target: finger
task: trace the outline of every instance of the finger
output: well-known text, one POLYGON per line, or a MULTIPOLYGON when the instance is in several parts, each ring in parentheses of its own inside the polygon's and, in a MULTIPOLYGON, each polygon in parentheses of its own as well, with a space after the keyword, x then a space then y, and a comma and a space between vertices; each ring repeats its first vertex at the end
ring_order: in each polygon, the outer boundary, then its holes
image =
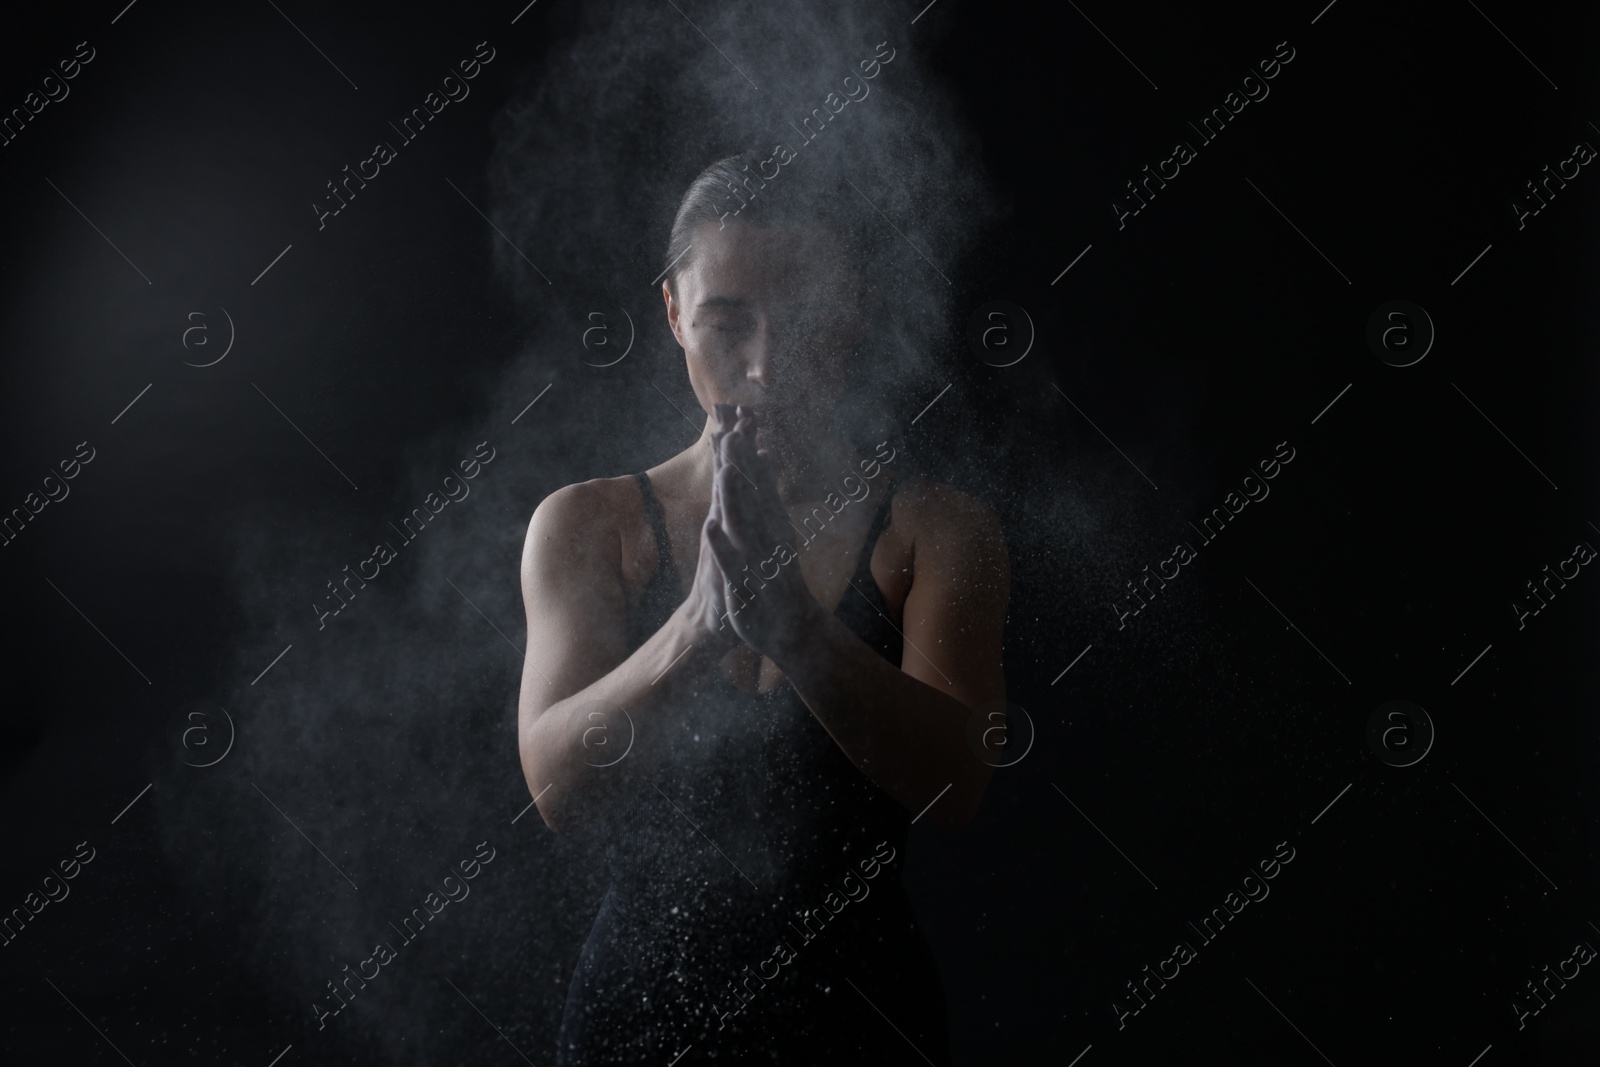
POLYGON ((738 479, 734 484, 740 487, 734 490, 738 504, 723 516, 723 526, 743 552, 747 559, 768 556, 779 543, 787 540, 791 532, 786 513, 764 500, 762 496, 738 479))
POLYGON ((742 517, 748 522, 770 505, 769 501, 776 500, 775 483, 770 474, 765 480, 760 475, 761 461, 756 449, 751 419, 745 418, 724 439, 725 462, 737 473, 737 481, 730 480, 725 491, 725 500, 729 500, 728 493, 735 493, 742 517), (770 493, 763 484, 764 480, 770 484, 770 493))
POLYGON ((753 437, 754 433, 753 427, 747 420, 739 419, 730 419, 726 427, 727 431, 725 438, 725 447, 732 448, 732 440, 753 437))
POLYGON ((759 499, 761 508, 781 507, 781 498, 777 488, 777 467, 771 452, 757 449, 755 439, 747 438, 739 452, 738 461, 753 483, 753 491, 759 499))
POLYGON ((759 492, 759 482, 756 476, 756 456, 752 436, 737 429, 725 439, 724 448, 726 463, 733 468, 745 492, 759 492))
POLYGON ((713 426, 706 438, 708 444, 714 454, 720 454, 723 450, 722 440, 727 428, 723 418, 721 409, 724 405, 713 405, 713 426))
POLYGON ((722 463, 740 462, 732 457, 736 455, 735 435, 738 431, 736 422, 730 417, 726 423, 713 435, 713 441, 714 451, 722 463))
POLYGON ((725 439, 724 445, 728 458, 755 484, 754 477, 756 430, 753 420, 741 419, 725 439))
POLYGON ((754 437, 754 428, 747 419, 742 418, 729 424, 729 431, 724 440, 724 449, 731 460, 743 468, 745 462, 742 458, 743 442, 754 437))
POLYGON ((735 409, 735 419, 748 421, 752 431, 761 424, 761 417, 758 409, 750 406, 740 405, 735 409))
POLYGON ((732 404, 714 404, 714 415, 718 429, 725 432, 732 429, 737 421, 736 407, 732 404))
POLYGON ((757 465, 757 458, 761 450, 759 446, 761 442, 759 431, 759 423, 752 419, 746 423, 747 428, 743 448, 749 465, 753 467, 757 465))
POLYGON ((725 463, 747 487, 754 488, 757 484, 748 471, 749 460, 740 442, 748 439, 738 430, 729 433, 723 440, 723 458, 725 463))
POLYGON ((774 468, 770 461, 759 461, 756 476, 758 489, 751 494, 754 499, 754 512, 759 523, 762 538, 775 544, 791 537, 792 531, 788 511, 784 505, 776 485, 774 468))
POLYGON ((720 486, 720 472, 724 466, 720 459, 714 457, 713 464, 712 487, 712 498, 708 510, 708 521, 721 521, 725 513, 725 507, 720 486))
POLYGON ((741 573, 745 566, 741 553, 728 536, 720 524, 708 523, 706 530, 706 540, 711 550, 712 555, 719 568, 723 582, 730 586, 734 585, 731 576, 741 573))
POLYGON ((769 552, 777 536, 773 531, 771 508, 757 489, 752 487, 738 471, 730 467, 724 471, 723 493, 724 509, 721 517, 724 529, 745 553, 769 552))
POLYGON ((719 459, 719 465, 723 467, 730 466, 737 468, 743 466, 738 457, 735 432, 731 430, 722 435, 719 441, 717 452, 719 459))
POLYGON ((748 543, 751 531, 748 501, 748 488, 736 466, 731 463, 723 466, 716 476, 715 489, 720 505, 719 521, 723 530, 742 546, 748 543))

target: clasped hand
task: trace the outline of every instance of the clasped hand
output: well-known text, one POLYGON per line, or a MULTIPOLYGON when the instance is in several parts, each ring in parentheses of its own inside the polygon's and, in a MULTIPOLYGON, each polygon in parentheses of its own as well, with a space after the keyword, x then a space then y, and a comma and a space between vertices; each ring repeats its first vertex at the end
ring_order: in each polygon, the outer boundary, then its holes
POLYGON ((820 614, 820 607, 803 580, 792 538, 793 530, 781 501, 772 459, 756 449, 757 416, 750 408, 716 404, 714 412, 718 427, 712 436, 713 487, 711 504, 701 534, 701 552, 695 583, 715 621, 706 617, 702 624, 713 630, 710 638, 725 649, 742 643, 781 664, 820 614))

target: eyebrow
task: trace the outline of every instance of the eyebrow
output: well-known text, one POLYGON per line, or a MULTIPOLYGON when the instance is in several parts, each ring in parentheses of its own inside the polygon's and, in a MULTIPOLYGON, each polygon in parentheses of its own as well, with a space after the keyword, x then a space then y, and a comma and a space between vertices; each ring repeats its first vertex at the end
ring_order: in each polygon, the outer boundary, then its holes
MULTIPOLYGON (((810 312, 833 307, 840 303, 837 297, 831 294, 820 294, 808 300, 783 302, 779 306, 806 312, 810 312)), ((706 308, 710 309, 723 308, 746 309, 753 306, 752 301, 742 297, 722 296, 713 296, 702 300, 694 306, 698 309, 706 308)))

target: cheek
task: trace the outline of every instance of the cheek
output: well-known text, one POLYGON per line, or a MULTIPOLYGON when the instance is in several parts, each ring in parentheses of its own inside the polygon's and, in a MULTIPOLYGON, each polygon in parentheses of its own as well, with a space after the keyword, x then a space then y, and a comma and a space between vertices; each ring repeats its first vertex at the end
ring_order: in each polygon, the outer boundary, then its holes
POLYGON ((687 337, 688 343, 685 348, 686 357, 691 367, 703 376, 723 377, 728 374, 737 361, 735 347, 728 336, 711 329, 691 330, 687 337))
POLYGON ((715 335, 704 331, 692 331, 687 336, 688 343, 684 348, 686 369, 696 393, 703 399, 720 397, 726 394, 733 383, 733 369, 736 362, 726 351, 726 346, 715 339, 715 335))

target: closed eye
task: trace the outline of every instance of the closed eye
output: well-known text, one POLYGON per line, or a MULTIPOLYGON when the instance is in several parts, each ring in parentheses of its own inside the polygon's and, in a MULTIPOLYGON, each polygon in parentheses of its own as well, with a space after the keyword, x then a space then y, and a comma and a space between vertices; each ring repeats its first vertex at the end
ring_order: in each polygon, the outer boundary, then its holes
POLYGON ((743 334, 749 332, 753 325, 750 321, 736 318, 721 317, 706 324, 711 330, 723 335, 743 334))

